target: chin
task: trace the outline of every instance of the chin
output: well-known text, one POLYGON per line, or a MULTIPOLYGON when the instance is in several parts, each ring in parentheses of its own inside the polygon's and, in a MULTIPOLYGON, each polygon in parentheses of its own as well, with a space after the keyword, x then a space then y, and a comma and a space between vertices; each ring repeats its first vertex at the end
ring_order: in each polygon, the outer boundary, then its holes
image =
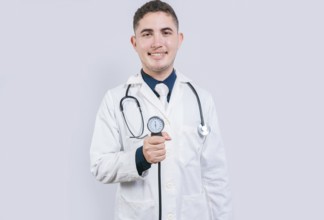
POLYGON ((167 70, 168 70, 169 67, 162 67, 158 68, 152 68, 151 70, 157 73, 162 73, 167 70))

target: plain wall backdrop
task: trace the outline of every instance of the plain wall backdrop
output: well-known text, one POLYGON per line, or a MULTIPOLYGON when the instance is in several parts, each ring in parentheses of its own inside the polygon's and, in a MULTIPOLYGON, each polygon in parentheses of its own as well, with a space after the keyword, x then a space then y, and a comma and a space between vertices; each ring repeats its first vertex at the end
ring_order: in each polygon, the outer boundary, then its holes
MULTIPOLYGON (((223 138, 226 146, 234 203, 234 216, 236 220, 323 220, 324 184, 323 168, 324 164, 324 97, 324 46, 323 39, 324 3, 320 0, 220 0, 216 1, 170 0, 178 15, 180 22, 180 29, 184 34, 184 42, 178 54, 175 66, 213 94, 217 106, 223 138)), ((99 0, 0 0, 0 175, 0 219, 7 220, 33 219, 38 220, 111 220, 114 212, 115 185, 105 185, 98 182, 90 174, 89 151, 96 112, 106 90, 124 82, 128 76, 140 72, 140 62, 130 43, 133 13, 146 1, 140 0, 108 1, 99 0)))

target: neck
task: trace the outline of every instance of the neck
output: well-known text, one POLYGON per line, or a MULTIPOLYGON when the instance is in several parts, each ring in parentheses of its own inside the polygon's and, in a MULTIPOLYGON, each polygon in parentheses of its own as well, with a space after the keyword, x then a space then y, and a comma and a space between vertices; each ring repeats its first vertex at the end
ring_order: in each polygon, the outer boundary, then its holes
POLYGON ((167 78, 169 77, 173 70, 173 66, 172 68, 169 68, 166 70, 156 72, 158 71, 150 71, 146 69, 143 66, 143 71, 147 74, 149 75, 153 78, 159 81, 163 81, 167 78))

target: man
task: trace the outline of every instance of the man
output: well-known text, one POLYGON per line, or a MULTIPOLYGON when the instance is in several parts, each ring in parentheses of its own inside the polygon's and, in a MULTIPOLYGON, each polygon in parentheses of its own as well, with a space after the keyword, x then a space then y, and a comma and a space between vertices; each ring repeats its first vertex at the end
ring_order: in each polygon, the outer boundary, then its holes
POLYGON ((174 69, 174 61, 183 39, 183 34, 178 32, 179 25, 177 17, 171 6, 161 1, 150 1, 137 10, 134 16, 133 26, 135 35, 131 37, 131 42, 141 61, 142 67, 141 73, 130 77, 126 84, 121 85, 107 92, 103 100, 97 115, 90 154, 91 158, 91 171, 98 180, 104 183, 119 183, 116 196, 115 220, 122 220, 131 219, 138 220, 157 220, 162 217, 164 219, 191 220, 228 220, 231 212, 230 195, 225 154, 219 131, 215 107, 212 98, 209 93, 196 86, 191 88, 190 80, 174 69), (163 119, 165 125, 162 136, 151 136, 146 124, 151 116, 157 116, 163 119), (197 98, 200 98, 202 114, 210 129, 209 135, 199 133, 197 128, 201 121, 197 98), (156 89, 160 84, 165 90, 167 103, 163 103, 158 99, 164 95, 156 89), (157 165, 160 161, 161 167, 161 195, 159 195, 158 170, 157 165), (195 94, 194 87, 197 91, 197 97, 195 94))

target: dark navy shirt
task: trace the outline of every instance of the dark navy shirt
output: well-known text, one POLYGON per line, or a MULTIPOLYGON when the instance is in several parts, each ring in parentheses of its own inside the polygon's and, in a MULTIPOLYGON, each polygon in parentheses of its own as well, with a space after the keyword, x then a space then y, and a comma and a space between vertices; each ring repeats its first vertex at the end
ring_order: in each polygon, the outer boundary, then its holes
POLYGON ((174 68, 172 72, 165 80, 161 81, 157 80, 152 77, 144 72, 145 71, 141 70, 141 74, 143 79, 146 83, 156 95, 158 97, 159 97, 158 93, 155 90, 155 86, 159 83, 163 83, 168 86, 169 92, 167 97, 167 101, 169 102, 171 95, 172 90, 177 76, 176 76, 174 68))
MULTIPOLYGON (((175 70, 173 68, 172 72, 165 80, 161 81, 155 79, 149 75, 147 74, 142 70, 141 69, 141 74, 143 79, 145 82, 151 89, 155 94, 158 98, 159 97, 158 93, 154 90, 155 86, 159 83, 163 83, 167 85, 169 89, 169 92, 167 97, 167 101, 169 102, 171 95, 172 91, 176 78, 175 70)), ((143 154, 143 146, 142 146, 137 149, 135 158, 136 160, 136 164, 137 170, 139 175, 142 175, 143 172, 151 167, 151 164, 147 162, 143 154)))

